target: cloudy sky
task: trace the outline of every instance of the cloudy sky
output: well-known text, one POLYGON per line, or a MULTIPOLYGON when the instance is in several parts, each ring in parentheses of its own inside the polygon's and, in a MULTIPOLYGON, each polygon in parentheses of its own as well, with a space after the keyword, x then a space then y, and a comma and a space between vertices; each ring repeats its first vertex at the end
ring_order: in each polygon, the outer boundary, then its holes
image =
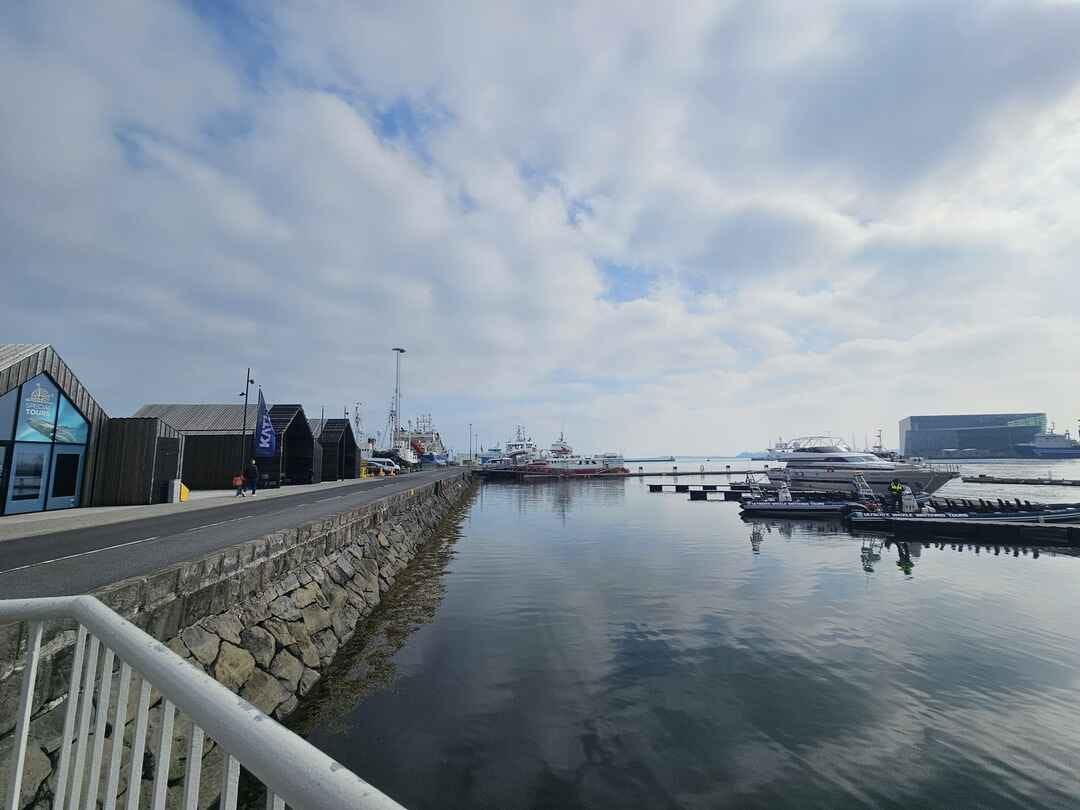
POLYGON ((0 341, 52 342, 112 415, 128 415, 144 402, 234 401, 249 363, 271 402, 301 401, 313 413, 361 400, 368 425, 384 423, 393 385, 393 345, 406 346, 403 415, 431 412, 453 446, 466 448, 470 420, 486 445, 523 422, 543 445, 562 427, 581 450, 733 452, 761 447, 776 436, 825 431, 862 436, 880 426, 895 445, 897 420, 912 413, 1043 409, 1064 428, 1080 416, 1080 380, 1073 371, 1080 327, 1080 5, 1067 2, 945 2, 418 3, 108 2, 4 3, 0 18, 0 341))

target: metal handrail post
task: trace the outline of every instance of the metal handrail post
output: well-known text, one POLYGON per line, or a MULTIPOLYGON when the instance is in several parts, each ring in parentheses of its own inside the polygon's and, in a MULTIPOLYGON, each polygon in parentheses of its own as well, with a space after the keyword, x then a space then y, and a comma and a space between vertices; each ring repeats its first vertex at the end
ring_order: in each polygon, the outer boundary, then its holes
MULTIPOLYGON (((345 807, 366 810, 405 810, 402 806, 231 691, 91 596, 77 596, 40 599, 0 600, 0 621, 41 621, 45 619, 74 618, 80 622, 80 639, 94 639, 142 675, 144 693, 151 683, 167 703, 188 715, 205 733, 267 786, 267 791, 298 810, 340 810, 345 807)), ((80 674, 87 678, 98 662, 88 659, 85 671, 73 677, 67 717, 74 726, 75 705, 80 698, 90 700, 90 693, 79 696, 80 674)), ((90 740, 80 722, 80 747, 90 740)), ((64 791, 64 772, 57 790, 64 791)), ((75 769, 76 778, 82 778, 79 769, 75 769)), ((65 739, 70 740, 66 722, 65 739)), ((140 700, 140 717, 145 712, 140 700)))

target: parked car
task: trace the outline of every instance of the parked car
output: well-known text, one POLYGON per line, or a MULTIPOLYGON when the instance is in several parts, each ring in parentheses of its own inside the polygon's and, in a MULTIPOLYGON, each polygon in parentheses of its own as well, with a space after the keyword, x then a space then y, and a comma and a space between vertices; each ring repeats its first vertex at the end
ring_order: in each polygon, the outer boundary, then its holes
POLYGON ((370 472, 377 472, 381 471, 387 474, 400 472, 401 468, 392 459, 384 458, 371 458, 364 461, 370 472))

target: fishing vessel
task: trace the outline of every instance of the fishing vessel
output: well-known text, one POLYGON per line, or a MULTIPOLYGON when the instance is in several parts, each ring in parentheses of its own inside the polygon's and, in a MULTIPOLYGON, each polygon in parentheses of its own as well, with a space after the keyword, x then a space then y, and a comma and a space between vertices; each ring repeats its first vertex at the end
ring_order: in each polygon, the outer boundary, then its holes
POLYGON ((579 456, 575 455, 549 456, 528 463, 521 471, 523 477, 621 477, 631 474, 620 455, 611 453, 594 456, 579 456))
POLYGON ((516 425, 515 436, 505 443, 504 457, 511 460, 514 464, 520 465, 540 459, 542 454, 535 442, 528 435, 521 425, 516 425))
POLYGON ((1055 432, 1055 426, 1052 424, 1050 432, 1036 434, 1031 443, 1023 443, 1016 445, 1017 452, 1020 456, 1029 458, 1052 459, 1080 458, 1080 441, 1071 437, 1068 430, 1061 434, 1055 432))
POLYGON ((919 459, 911 459, 900 462, 889 461, 872 454, 851 452, 845 444, 829 442, 818 444, 806 444, 788 452, 784 459, 786 467, 766 470, 770 482, 777 485, 786 484, 794 489, 826 491, 844 490, 852 486, 855 474, 861 474, 876 494, 885 495, 892 480, 898 480, 916 493, 932 493, 960 475, 957 467, 949 465, 931 465, 919 459))
POLYGON ((502 448, 496 444, 496 445, 486 448, 481 448, 476 454, 476 460, 478 464, 486 464, 500 458, 504 457, 504 452, 502 448))
POLYGON ((549 449, 550 456, 554 458, 565 458, 573 455, 573 448, 565 441, 564 434, 561 430, 559 438, 553 442, 549 449))
POLYGON ((403 430, 400 421, 401 396, 400 383, 401 357, 405 352, 404 348, 395 347, 395 386, 393 398, 388 414, 388 420, 386 429, 383 435, 385 446, 378 451, 378 455, 385 455, 396 459, 409 466, 417 465, 419 459, 412 447, 409 433, 403 430))
POLYGON ((449 463, 450 453, 443 443, 439 432, 434 429, 431 414, 422 414, 415 421, 408 424, 407 436, 410 446, 417 455, 421 462, 443 466, 449 463))

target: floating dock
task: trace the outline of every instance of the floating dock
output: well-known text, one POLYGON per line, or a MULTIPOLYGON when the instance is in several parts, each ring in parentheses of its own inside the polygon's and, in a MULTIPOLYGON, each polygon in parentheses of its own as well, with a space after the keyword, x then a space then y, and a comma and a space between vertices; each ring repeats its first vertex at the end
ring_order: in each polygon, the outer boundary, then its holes
POLYGON ((981 474, 976 476, 962 476, 961 480, 966 483, 1001 484, 1026 485, 1080 486, 1080 480, 1072 479, 1003 477, 981 474))
MULTIPOLYGON (((750 492, 740 489, 721 489, 719 484, 661 483, 648 483, 650 493, 666 493, 689 494, 691 501, 712 501, 741 502, 750 492)), ((850 500, 852 496, 850 492, 824 492, 816 490, 790 490, 791 494, 796 501, 808 501, 850 500)))

